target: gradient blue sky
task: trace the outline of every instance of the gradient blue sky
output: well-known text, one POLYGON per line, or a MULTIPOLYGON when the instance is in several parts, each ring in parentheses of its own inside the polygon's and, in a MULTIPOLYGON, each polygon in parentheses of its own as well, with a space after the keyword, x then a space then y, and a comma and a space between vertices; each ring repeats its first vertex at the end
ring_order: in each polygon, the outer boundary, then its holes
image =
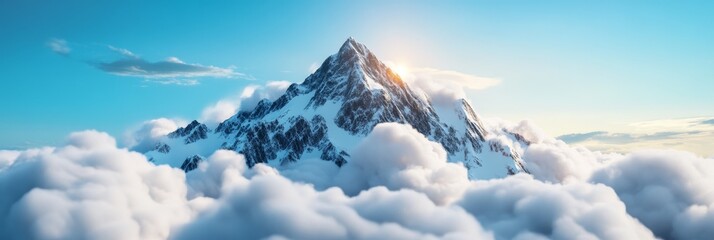
POLYGON ((501 84, 482 90, 468 90, 467 94, 481 115, 512 120, 530 119, 553 135, 605 131, 612 133, 631 132, 638 123, 677 119, 706 119, 714 115, 714 2, 708 1, 359 1, 236 1, 214 2, 144 1, 26 1, 5 0, 0 3, 0 72, 0 99, 3 116, 0 120, 0 148, 20 148, 60 143, 71 130, 98 129, 119 136, 128 128, 149 119, 164 117, 197 119, 204 107, 224 97, 235 94, 248 84, 260 84, 274 80, 301 82, 310 72, 310 64, 321 62, 336 51, 349 35, 365 44, 382 59, 417 68, 436 68, 500 79, 501 84), (93 67, 89 62, 110 59, 108 45, 129 50, 148 61, 158 61, 175 56, 186 62, 221 67, 234 67, 234 71, 250 75, 254 80, 239 78, 198 78, 201 84, 193 86, 166 85, 148 82, 144 78, 112 75, 93 67), (65 56, 55 53, 47 45, 53 38, 66 40, 72 54, 65 56))

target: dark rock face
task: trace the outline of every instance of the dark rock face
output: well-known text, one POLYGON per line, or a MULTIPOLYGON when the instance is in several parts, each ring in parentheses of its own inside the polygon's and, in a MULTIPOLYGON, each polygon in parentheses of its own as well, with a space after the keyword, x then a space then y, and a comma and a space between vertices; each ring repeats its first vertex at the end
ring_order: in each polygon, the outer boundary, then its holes
POLYGON ((229 142, 225 142, 221 147, 225 149, 233 150, 243 154, 246 158, 247 164, 251 167, 257 163, 264 163, 274 159, 279 159, 281 164, 297 161, 304 153, 319 152, 322 159, 326 160, 333 161, 339 166, 345 163, 347 154, 343 151, 338 151, 326 136, 327 132, 327 127, 324 117, 317 115, 309 121, 302 116, 292 117, 286 122, 289 124, 281 124, 276 120, 268 122, 261 121, 257 121, 252 124, 245 124, 230 132, 234 134, 235 141, 229 142))
POLYGON ((184 141, 185 144, 189 144, 199 140, 207 138, 208 129, 206 125, 202 124, 195 120, 185 127, 180 128, 173 132, 167 136, 171 138, 186 137, 184 141))
POLYGON ((200 162, 203 161, 203 158, 197 155, 195 155, 185 159, 180 168, 186 172, 188 172, 197 168, 200 162))
POLYGON ((159 144, 158 142, 154 149, 159 152, 162 153, 169 153, 171 149, 172 148, 168 145, 160 142, 159 144))

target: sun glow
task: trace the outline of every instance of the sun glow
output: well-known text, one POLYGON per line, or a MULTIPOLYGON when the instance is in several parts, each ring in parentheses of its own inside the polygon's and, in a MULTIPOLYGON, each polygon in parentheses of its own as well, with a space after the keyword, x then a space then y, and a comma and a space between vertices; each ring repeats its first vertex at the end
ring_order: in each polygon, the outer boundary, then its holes
POLYGON ((408 76, 409 72, 410 72, 408 67, 406 65, 397 63, 390 63, 388 64, 387 64, 394 72, 402 78, 404 78, 408 76))

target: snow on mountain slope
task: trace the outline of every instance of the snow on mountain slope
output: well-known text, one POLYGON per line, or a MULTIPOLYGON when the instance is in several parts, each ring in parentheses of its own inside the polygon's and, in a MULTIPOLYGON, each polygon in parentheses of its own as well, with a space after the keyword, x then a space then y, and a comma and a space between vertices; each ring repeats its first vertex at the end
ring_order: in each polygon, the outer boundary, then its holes
POLYGON ((167 164, 189 171, 197 167, 199 162, 217 149, 229 149, 244 154, 250 168, 257 163, 265 163, 280 169, 303 159, 319 159, 334 162, 338 167, 349 163, 352 150, 378 123, 391 122, 408 124, 431 140, 440 143, 449 154, 449 161, 462 162, 469 170, 469 178, 488 179, 525 171, 518 149, 528 146, 528 141, 519 135, 500 129, 487 130, 469 102, 465 99, 456 100, 451 107, 435 109, 430 99, 417 89, 413 89, 363 45, 349 37, 336 54, 327 58, 320 67, 301 84, 292 84, 281 97, 274 101, 262 99, 253 110, 239 112, 212 129, 196 121, 164 137, 154 149, 144 153, 157 164, 167 164))

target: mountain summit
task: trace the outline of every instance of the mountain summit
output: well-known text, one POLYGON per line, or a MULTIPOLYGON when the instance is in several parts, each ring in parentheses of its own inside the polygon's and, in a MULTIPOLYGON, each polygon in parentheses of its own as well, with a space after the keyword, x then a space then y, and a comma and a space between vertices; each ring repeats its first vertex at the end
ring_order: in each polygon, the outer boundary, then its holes
POLYGON ((292 84, 282 96, 273 101, 262 99, 254 109, 245 109, 211 129, 196 121, 167 135, 150 151, 145 153, 153 162, 170 164, 188 171, 196 168, 205 156, 218 149, 230 149, 243 154, 249 167, 259 163, 265 163, 276 167, 288 165, 304 159, 320 159, 333 162, 338 166, 350 163, 350 151, 379 123, 394 122, 410 125, 433 141, 440 143, 449 154, 449 161, 462 162, 469 168, 469 177, 483 179, 503 176, 525 170, 518 154, 506 145, 492 139, 499 134, 527 145, 525 140, 517 134, 487 131, 468 101, 463 99, 454 102, 451 108, 436 110, 428 96, 417 90, 412 89, 402 78, 383 63, 367 47, 350 37, 340 48, 337 53, 327 58, 318 69, 300 84, 292 84))

